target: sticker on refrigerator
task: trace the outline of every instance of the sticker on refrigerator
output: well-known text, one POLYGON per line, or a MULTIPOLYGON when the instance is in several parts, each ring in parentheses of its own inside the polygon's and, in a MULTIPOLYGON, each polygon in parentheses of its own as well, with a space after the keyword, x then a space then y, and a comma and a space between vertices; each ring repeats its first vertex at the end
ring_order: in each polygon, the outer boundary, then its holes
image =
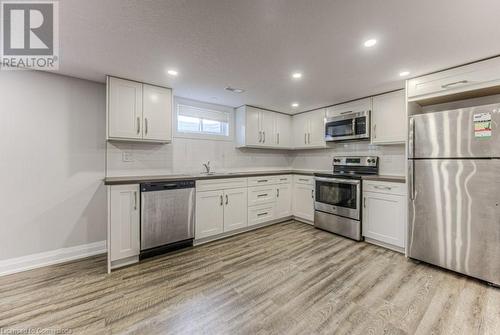
POLYGON ((491 114, 489 113, 480 113, 478 114, 474 114, 473 118, 474 124, 474 132, 475 138, 489 138, 492 136, 491 119, 491 114))

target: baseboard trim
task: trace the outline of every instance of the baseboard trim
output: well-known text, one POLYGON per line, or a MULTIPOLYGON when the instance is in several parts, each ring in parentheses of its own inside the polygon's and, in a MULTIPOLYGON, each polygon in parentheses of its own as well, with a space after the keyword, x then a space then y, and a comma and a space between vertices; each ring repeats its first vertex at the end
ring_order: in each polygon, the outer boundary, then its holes
POLYGON ((0 261, 0 276, 3 276, 42 267, 92 256, 105 253, 107 252, 106 245, 106 241, 99 241, 93 243, 71 247, 58 249, 46 252, 39 253, 0 261))

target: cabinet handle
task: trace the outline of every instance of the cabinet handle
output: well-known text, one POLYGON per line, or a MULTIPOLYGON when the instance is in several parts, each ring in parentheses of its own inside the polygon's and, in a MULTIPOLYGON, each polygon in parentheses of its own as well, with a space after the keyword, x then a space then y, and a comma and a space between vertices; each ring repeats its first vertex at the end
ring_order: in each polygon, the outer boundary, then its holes
POLYGON ((311 143, 310 138, 310 133, 308 133, 308 144, 310 144, 311 143))
POLYGON ((263 182, 268 182, 268 180, 266 179, 262 179, 264 180, 259 180, 256 182, 260 183, 263 182))
POLYGON ((263 142, 262 141, 262 133, 263 132, 259 131, 259 143, 263 142))
POLYGON ((377 126, 378 125, 374 124, 373 129, 374 134, 374 138, 377 138, 377 131, 376 133, 377 126))
POLYGON ((311 196, 314 200, 314 190, 312 190, 311 192, 311 196))
POLYGON ((346 112, 341 112, 340 115, 343 115, 353 113, 353 111, 344 111, 346 112))
POLYGON ((137 134, 140 134, 140 117, 137 117, 137 134))
POLYGON ((149 119, 145 118, 145 133, 147 136, 148 132, 148 120, 149 119))
POLYGON ((263 212, 265 213, 261 213, 257 214, 258 217, 263 216, 268 214, 268 212, 263 212))
POLYGON ((287 181, 287 178, 280 178, 280 181, 287 181))
POLYGON ((449 87, 452 86, 459 84, 464 84, 468 83, 468 80, 463 80, 455 82, 454 82, 442 85, 442 86, 440 87, 444 89, 449 87))
POLYGON ((220 195, 220 206, 223 206, 223 195, 220 195))
POLYGON ((308 182, 310 180, 306 179, 299 178, 299 182, 300 181, 308 182))
POLYGON ((384 186, 385 187, 380 186, 376 186, 375 184, 374 188, 376 189, 387 190, 392 190, 392 187, 384 186))
POLYGON ((304 144, 307 144, 307 133, 304 133, 304 144))
POLYGON ((228 196, 226 193, 225 198, 226 196, 226 200, 225 204, 228 205, 228 196))
POLYGON ((134 194, 134 210, 137 210, 137 191, 135 191, 134 194))
POLYGON ((280 142, 279 132, 278 134, 277 132, 277 144, 281 143, 280 142))
POLYGON ((263 133, 263 143, 265 143, 266 139, 266 135, 264 130, 262 133, 263 133))
POLYGON ((277 197, 279 197, 279 187, 277 190, 277 197))
POLYGON ((267 192, 266 194, 260 194, 256 196, 258 197, 263 197, 268 196, 267 192))

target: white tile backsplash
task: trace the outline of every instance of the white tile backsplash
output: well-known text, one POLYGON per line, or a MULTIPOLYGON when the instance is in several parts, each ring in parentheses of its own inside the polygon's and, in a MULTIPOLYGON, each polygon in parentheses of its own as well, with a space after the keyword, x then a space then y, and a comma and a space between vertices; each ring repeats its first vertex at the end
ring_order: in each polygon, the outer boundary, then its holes
POLYGON ((124 142, 107 142, 107 176, 154 175, 188 173, 198 173, 202 171, 202 163, 210 160, 212 169, 219 172, 234 171, 286 169, 290 168, 312 170, 331 170, 332 156, 337 155, 375 155, 380 157, 380 174, 389 175, 405 175, 405 145, 377 146, 362 142, 339 144, 330 144, 329 149, 302 150, 296 151, 261 149, 236 148, 234 142, 180 138, 174 138, 171 144, 132 143, 124 142), (124 162, 122 158, 123 152, 131 152, 132 158, 130 162, 124 162))

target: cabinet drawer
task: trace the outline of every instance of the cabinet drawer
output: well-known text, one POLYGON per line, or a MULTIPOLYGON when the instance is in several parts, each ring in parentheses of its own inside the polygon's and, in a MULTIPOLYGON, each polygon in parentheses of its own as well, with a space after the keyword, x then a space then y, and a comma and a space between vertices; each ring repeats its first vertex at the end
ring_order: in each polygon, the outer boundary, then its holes
POLYGON ((500 57, 472 64, 409 80, 408 83, 408 100, 411 101, 438 96, 463 92, 483 88, 489 86, 497 85, 500 80, 500 57))
POLYGON ((273 204, 265 204, 263 205, 255 206, 248 209, 248 224, 249 226, 270 221, 274 219, 274 215, 275 205, 273 204))
POLYGON ((229 178, 227 179, 214 179, 202 180, 196 181, 196 192, 219 190, 235 188, 240 188, 247 187, 247 178, 229 178))
POLYGON ((301 184, 310 185, 314 185, 314 178, 313 176, 299 175, 294 175, 293 177, 295 185, 296 184, 301 184))
POLYGON ((277 176, 261 176, 259 177, 249 177, 248 180, 248 186, 256 186, 267 185, 276 184, 277 182, 277 176))
POLYGON ((372 192, 388 194, 399 195, 407 195, 407 187, 405 183, 386 182, 378 181, 363 181, 363 192, 372 192))
POLYGON ((291 183, 292 181, 292 175, 278 175, 280 176, 276 176, 277 182, 279 184, 284 184, 291 183))
POLYGON ((276 185, 265 185, 263 186, 248 187, 248 206, 252 206, 267 203, 271 203, 275 202, 276 198, 276 185))

